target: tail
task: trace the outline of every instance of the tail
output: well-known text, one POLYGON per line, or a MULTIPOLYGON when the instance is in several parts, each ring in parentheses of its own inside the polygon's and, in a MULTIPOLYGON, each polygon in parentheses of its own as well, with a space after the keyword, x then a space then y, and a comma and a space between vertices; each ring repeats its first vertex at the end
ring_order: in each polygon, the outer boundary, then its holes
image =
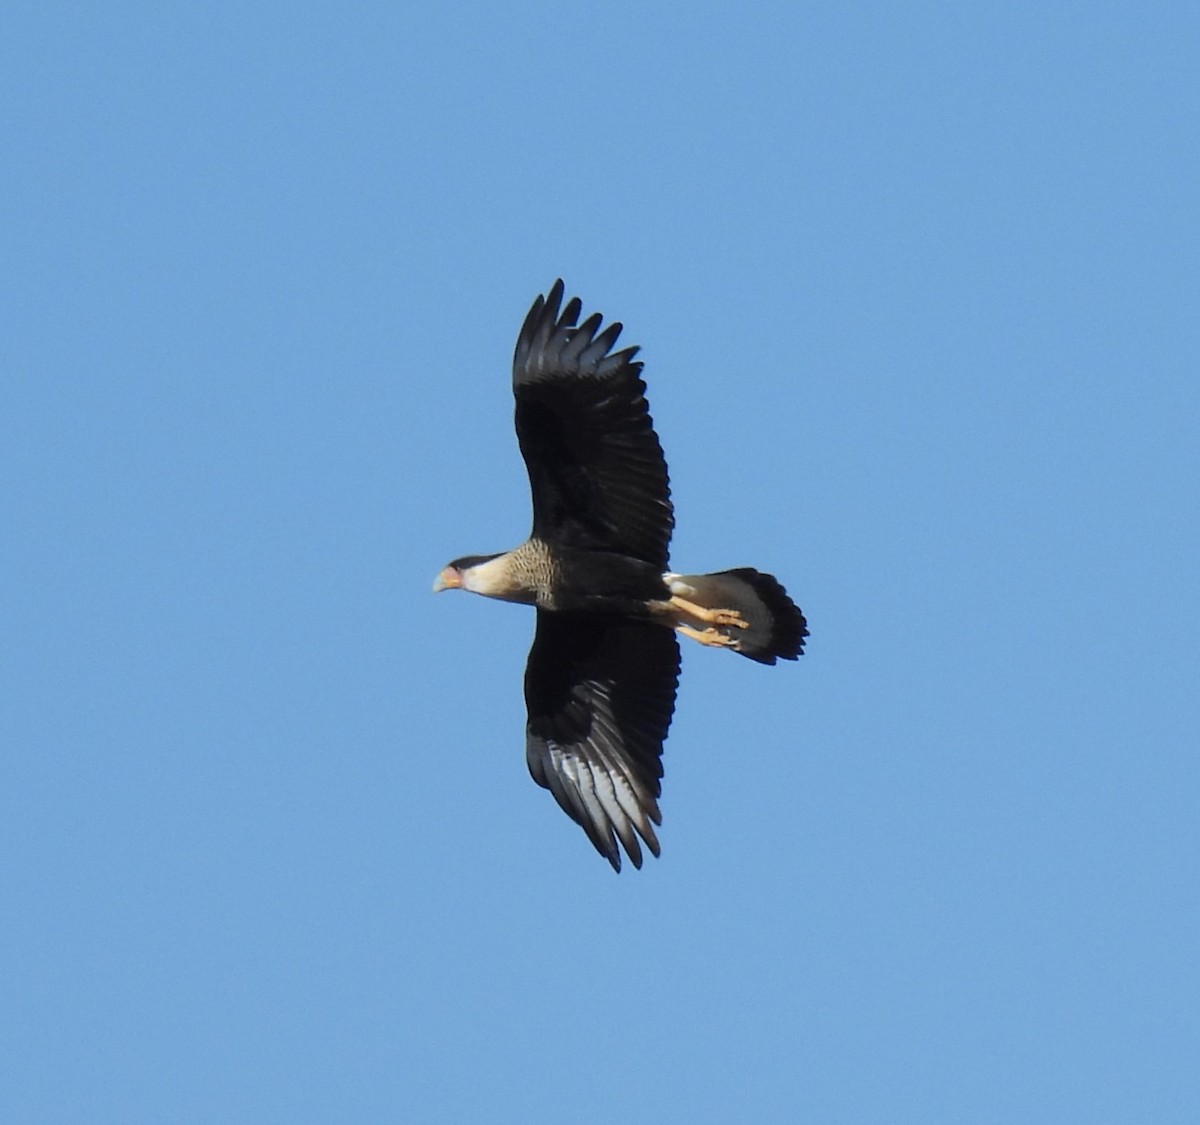
POLYGON ((727 609, 737 611, 749 628, 719 624, 716 630, 738 642, 736 651, 757 662, 774 665, 777 659, 795 660, 803 653, 804 638, 809 635, 805 617, 788 596, 784 588, 774 577, 751 568, 740 568, 704 575, 668 575, 667 580, 671 592, 707 609, 727 609))

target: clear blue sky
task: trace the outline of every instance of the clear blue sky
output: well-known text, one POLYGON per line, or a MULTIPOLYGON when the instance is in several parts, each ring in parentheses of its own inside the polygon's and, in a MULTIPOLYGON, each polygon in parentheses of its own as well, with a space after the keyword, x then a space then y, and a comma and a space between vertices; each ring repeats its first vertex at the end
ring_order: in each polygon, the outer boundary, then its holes
POLYGON ((1200 464, 1200 16, 1190 4, 349 4, 17 3, 0 15, 2 237, 0 835, 0 1120, 16 1122, 451 1122, 1190 1123, 1200 1120, 1200 663, 1197 658, 1200 464), (663 859, 616 876, 525 772, 521 678, 533 621, 525 609, 429 590, 445 560, 515 545, 529 529, 528 490, 511 427, 509 356, 527 305, 558 276, 643 348, 651 405, 673 472, 679 569, 753 565, 778 573, 811 619, 810 654, 772 669, 690 645, 665 764, 663 859))

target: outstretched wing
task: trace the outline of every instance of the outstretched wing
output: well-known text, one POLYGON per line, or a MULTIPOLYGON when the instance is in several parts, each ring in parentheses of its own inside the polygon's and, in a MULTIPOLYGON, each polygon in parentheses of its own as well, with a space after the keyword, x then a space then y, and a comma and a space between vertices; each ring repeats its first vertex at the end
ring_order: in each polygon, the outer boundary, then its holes
POLYGON ((657 801, 661 791, 661 752, 672 716, 680 667, 679 649, 674 633, 661 625, 593 614, 554 613, 538 610, 535 638, 526 669, 527 763, 534 781, 551 791, 564 811, 582 827, 597 850, 619 871, 622 863, 618 839, 636 868, 642 865, 641 838, 656 857, 660 850, 653 826, 662 823, 657 801))
POLYGON ((537 297, 519 335, 514 356, 515 421, 520 447, 528 469, 532 492, 534 537, 571 547, 610 551, 635 557, 665 569, 673 522, 666 464, 648 410, 636 347, 611 352, 622 326, 616 322, 599 332, 602 317, 598 312, 577 326, 582 303, 573 297, 559 315, 564 285, 559 279, 546 297, 537 297))

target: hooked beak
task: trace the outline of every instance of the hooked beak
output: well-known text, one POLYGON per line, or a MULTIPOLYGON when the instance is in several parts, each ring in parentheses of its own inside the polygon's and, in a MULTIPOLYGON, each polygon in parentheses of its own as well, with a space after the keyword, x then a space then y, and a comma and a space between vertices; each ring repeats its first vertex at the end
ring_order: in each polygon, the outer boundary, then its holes
POLYGON ((433 585, 433 592, 439 592, 448 589, 457 589, 462 587, 462 574, 457 568, 447 566, 439 573, 433 585))

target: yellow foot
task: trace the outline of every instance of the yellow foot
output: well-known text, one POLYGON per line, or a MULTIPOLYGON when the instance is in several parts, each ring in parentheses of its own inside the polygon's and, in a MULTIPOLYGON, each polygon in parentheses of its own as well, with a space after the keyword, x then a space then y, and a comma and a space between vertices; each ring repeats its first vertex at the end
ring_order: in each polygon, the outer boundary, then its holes
POLYGON ((710 615, 706 620, 710 621, 713 625, 731 626, 742 629, 749 629, 749 624, 737 611, 725 609, 714 609, 709 611, 710 615))
POLYGON ((682 624, 676 626, 678 632, 706 646, 730 648, 735 651, 740 651, 740 642, 720 632, 715 628, 711 627, 701 630, 682 624))
POLYGON ((704 607, 675 595, 670 598, 670 604, 676 608, 699 620, 711 625, 719 625, 730 626, 743 629, 749 628, 749 623, 743 619, 737 611, 729 609, 714 609, 704 607))

